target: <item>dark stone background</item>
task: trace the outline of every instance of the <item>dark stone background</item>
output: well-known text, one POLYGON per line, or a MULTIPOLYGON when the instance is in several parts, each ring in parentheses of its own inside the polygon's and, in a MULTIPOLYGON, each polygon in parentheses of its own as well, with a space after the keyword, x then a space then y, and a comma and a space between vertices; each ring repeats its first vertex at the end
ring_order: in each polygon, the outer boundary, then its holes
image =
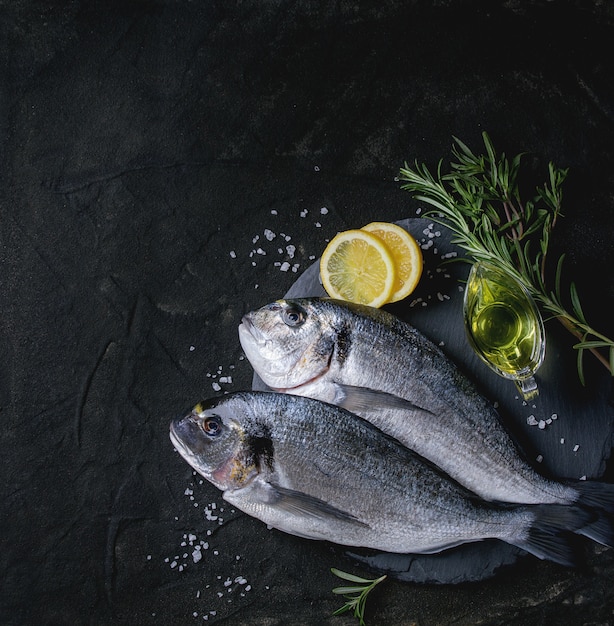
MULTIPOLYGON (((329 591, 339 582, 328 572, 331 566, 350 568, 337 548, 284 535, 225 507, 218 491, 195 477, 168 442, 168 421, 201 397, 251 386, 252 370, 242 355, 235 330, 243 312, 283 295, 337 230, 414 215, 418 205, 394 180, 405 160, 433 164, 449 154, 453 134, 479 151, 483 129, 507 155, 526 150, 528 174, 541 184, 548 159, 571 170, 565 186, 565 217, 556 227, 552 254, 567 253, 566 276, 577 282, 587 317, 607 334, 614 302, 614 168, 614 10, 608 2, 393 1, 360 3, 181 1, 40 2, 0 1, 0 116, 2 143, 0 177, 0 487, 0 622, 4 624, 343 624, 354 619, 330 617, 341 602, 329 591), (277 235, 271 242, 263 235, 266 227, 277 235), (297 271, 279 271, 285 260, 297 271), (204 558, 194 562, 196 544, 204 558)), ((614 624, 614 551, 590 548, 586 566, 575 572, 528 558, 488 581, 448 588, 388 582, 369 602, 368 624, 614 624)))

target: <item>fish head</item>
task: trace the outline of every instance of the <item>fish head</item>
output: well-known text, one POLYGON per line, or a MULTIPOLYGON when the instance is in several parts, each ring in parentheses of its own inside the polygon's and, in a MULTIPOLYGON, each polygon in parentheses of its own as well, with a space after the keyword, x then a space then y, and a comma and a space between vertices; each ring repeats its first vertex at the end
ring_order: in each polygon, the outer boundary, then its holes
POLYGON ((170 438, 177 451, 190 466, 210 482, 223 491, 237 489, 247 485, 258 473, 258 465, 254 456, 250 451, 250 439, 242 420, 246 408, 239 402, 235 402, 231 399, 217 398, 198 403, 188 414, 172 421, 170 427, 170 438))
POLYGON ((269 387, 276 390, 291 389, 322 376, 329 368, 335 346, 335 331, 331 318, 322 311, 318 299, 282 299, 245 314, 239 327, 239 338, 243 349, 254 370, 269 387))

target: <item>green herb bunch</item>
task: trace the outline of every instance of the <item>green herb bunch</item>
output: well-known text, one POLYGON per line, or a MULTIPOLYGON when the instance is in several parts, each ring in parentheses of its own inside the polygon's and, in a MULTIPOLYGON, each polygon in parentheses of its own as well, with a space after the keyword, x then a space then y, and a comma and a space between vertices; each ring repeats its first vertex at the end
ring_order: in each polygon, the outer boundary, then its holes
POLYGON ((401 187, 413 193, 415 198, 432 206, 424 215, 450 229, 455 234, 452 241, 467 252, 470 261, 487 261, 516 278, 525 285, 546 317, 555 317, 579 340, 575 345, 579 378, 584 385, 583 355, 586 350, 591 351, 614 376, 614 341, 592 328, 586 320, 575 284, 571 283, 566 306, 561 291, 561 277, 564 255, 558 259, 553 288, 546 286, 546 263, 552 230, 561 214, 562 186, 568 172, 549 163, 549 180, 541 187, 537 188, 535 197, 526 201, 521 200, 518 182, 522 154, 517 155, 510 161, 503 154, 498 157, 487 133, 483 133, 486 155, 476 155, 459 139, 455 137, 452 152, 454 159, 447 174, 442 172, 443 161, 439 162, 436 174, 432 174, 426 166, 416 163, 413 170, 406 164, 400 171, 400 179, 405 182, 401 187), (607 350, 609 357, 604 357, 601 350, 607 350))
POLYGON ((384 575, 376 579, 367 579, 339 570, 335 568, 331 568, 331 572, 338 577, 352 584, 340 587, 337 587, 332 590, 334 594, 343 595, 347 602, 333 613, 333 615, 339 615, 352 610, 354 615, 359 621, 360 626, 365 626, 364 613, 368 596, 375 587, 388 577, 384 575))

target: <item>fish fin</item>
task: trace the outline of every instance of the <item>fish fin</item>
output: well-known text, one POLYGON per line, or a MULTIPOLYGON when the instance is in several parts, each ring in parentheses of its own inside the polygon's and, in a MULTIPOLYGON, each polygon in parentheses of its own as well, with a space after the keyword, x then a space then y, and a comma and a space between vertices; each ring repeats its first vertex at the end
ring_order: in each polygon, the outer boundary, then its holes
POLYGON ((415 404, 410 401, 385 391, 369 389, 364 387, 338 384, 334 404, 355 413, 380 408, 388 409, 418 411, 433 414, 428 410, 415 404))
POLYGON ((539 558, 553 561, 568 567, 575 567, 578 563, 577 547, 573 539, 573 534, 583 529, 594 520, 594 514, 582 508, 570 505, 545 504, 531 507, 535 514, 535 518, 529 530, 525 540, 513 543, 517 546, 539 558))
POLYGON ((614 517, 610 514, 599 511, 595 511, 596 515, 595 521, 589 523, 584 527, 575 532, 605 546, 610 547, 614 547, 614 517))
POLYGON ((614 513, 614 484, 595 481, 577 481, 572 484, 580 494, 576 504, 590 508, 603 510, 609 513, 614 513))
POLYGON ((336 521, 342 521, 368 528, 369 526, 352 515, 306 493, 286 488, 257 478, 244 488, 237 490, 224 492, 224 498, 232 504, 243 510, 257 506, 265 506, 284 511, 293 517, 309 517, 320 520, 332 519, 336 521))
POLYGON ((292 514, 314 517, 320 519, 331 518, 356 524, 368 528, 369 526, 352 515, 333 506, 315 497, 308 494, 269 483, 269 503, 285 510, 292 514))

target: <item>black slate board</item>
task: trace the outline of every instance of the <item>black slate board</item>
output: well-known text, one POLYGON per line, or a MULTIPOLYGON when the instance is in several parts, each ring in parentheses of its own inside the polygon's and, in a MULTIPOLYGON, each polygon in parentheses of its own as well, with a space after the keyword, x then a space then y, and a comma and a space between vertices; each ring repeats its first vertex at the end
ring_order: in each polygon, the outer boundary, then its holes
MULTIPOLYGON (((466 337, 462 314, 464 283, 469 271, 469 263, 457 261, 463 257, 462 251, 451 242, 452 232, 431 220, 417 217, 399 221, 421 244, 424 261, 423 275, 416 291, 403 301, 386 307, 391 312, 416 327, 440 347, 497 407, 506 425, 515 436, 530 461, 543 473, 554 477, 574 479, 595 479, 602 475, 613 444, 614 426, 614 409, 608 401, 612 381, 605 371, 595 371, 584 388, 579 384, 576 369, 576 355, 571 347, 572 343, 549 322, 546 327, 546 357, 536 376, 539 389, 538 397, 527 402, 523 400, 513 382, 496 375, 474 353, 466 337)), ((525 552, 503 542, 487 541, 464 545, 435 555, 406 555, 353 551, 347 555, 373 571, 385 572, 400 581, 445 584, 479 581, 493 576, 500 568, 515 563, 525 552)), ((300 276, 284 297, 327 296, 319 280, 319 260, 300 276)), ((253 389, 268 389, 258 376, 254 374, 253 389)))

